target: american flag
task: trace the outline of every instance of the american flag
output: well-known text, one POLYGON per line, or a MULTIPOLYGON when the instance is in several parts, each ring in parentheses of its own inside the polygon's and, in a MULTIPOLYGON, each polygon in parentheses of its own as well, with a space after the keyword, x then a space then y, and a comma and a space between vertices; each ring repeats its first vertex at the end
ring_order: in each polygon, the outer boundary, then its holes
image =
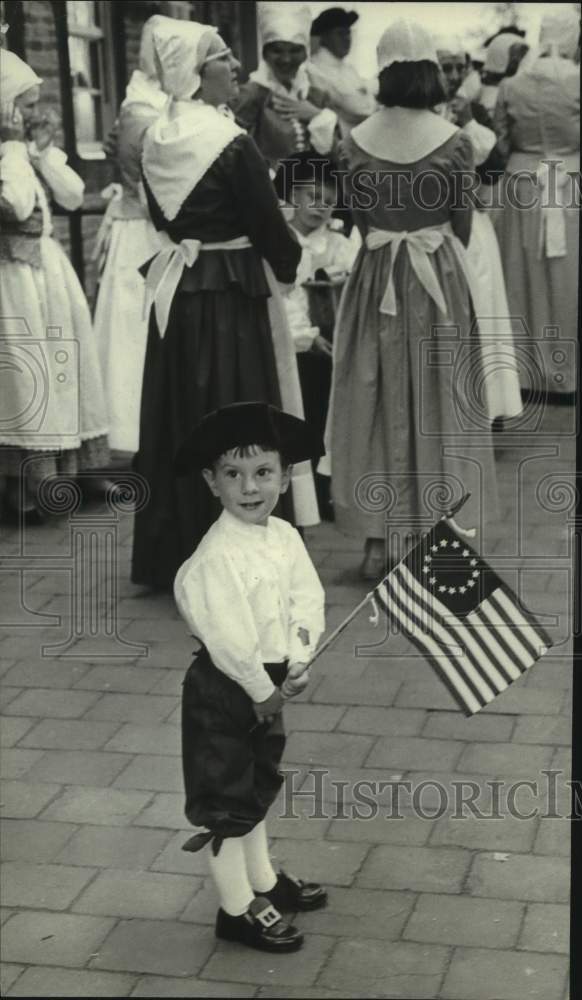
POLYGON ((532 615, 520 603, 517 597, 484 560, 453 529, 448 519, 442 519, 382 581, 372 594, 390 618, 404 628, 406 634, 427 659, 466 715, 472 716, 504 691, 543 655, 552 644, 552 640, 532 615))

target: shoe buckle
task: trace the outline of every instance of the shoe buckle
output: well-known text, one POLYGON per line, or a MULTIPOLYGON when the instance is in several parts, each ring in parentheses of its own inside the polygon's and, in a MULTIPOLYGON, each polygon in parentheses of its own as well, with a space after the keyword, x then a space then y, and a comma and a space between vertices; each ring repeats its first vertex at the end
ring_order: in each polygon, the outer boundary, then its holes
POLYGON ((256 918, 266 929, 268 929, 278 922, 281 918, 281 916, 274 906, 271 904, 255 916, 256 918))

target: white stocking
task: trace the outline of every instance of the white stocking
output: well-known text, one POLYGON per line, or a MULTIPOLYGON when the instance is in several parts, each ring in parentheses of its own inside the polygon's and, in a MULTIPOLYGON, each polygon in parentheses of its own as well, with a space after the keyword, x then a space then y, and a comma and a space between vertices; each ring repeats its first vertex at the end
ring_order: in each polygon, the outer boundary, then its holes
POLYGON ((270 861, 266 828, 264 820, 254 827, 252 831, 243 837, 242 841, 249 880, 254 890, 259 893, 269 891, 274 888, 277 881, 277 876, 270 861))
POLYGON ((210 870, 217 888, 222 909, 232 916, 239 916, 246 912, 255 897, 248 878, 242 842, 242 838, 228 838, 223 841, 216 858, 210 851, 209 858, 210 870))

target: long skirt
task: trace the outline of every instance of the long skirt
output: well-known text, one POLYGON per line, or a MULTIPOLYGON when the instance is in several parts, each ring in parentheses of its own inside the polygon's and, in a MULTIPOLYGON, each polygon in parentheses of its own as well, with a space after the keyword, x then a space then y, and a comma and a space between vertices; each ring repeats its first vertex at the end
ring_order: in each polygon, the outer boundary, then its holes
POLYGON ((159 239, 151 221, 145 219, 118 219, 113 222, 105 266, 99 290, 94 320, 95 333, 106 395, 110 423, 109 438, 111 448, 121 451, 135 453, 139 443, 139 420, 143 373, 149 322, 143 312, 145 284, 138 268, 155 254, 159 248, 159 239))
POLYGON ((579 209, 573 204, 563 208, 566 241, 565 256, 548 257, 539 253, 541 219, 538 188, 533 177, 522 175, 516 180, 511 176, 506 177, 502 194, 503 210, 496 212, 495 222, 506 281, 509 304, 514 321, 515 344, 519 351, 522 386, 526 389, 556 393, 570 393, 576 390, 576 353, 578 326, 579 209), (508 183, 513 184, 514 190, 510 199, 508 183))
POLYGON ((106 407, 97 352, 88 305, 75 272, 59 243, 48 236, 41 239, 41 269, 19 262, 3 261, 0 270, 2 357, 0 376, 0 474, 16 476, 22 471, 33 481, 61 472, 74 474, 84 468, 100 466, 108 461, 106 407))
MULTIPOLYGON (((133 582, 165 589, 171 588, 177 569, 192 553, 221 510, 219 501, 214 497, 198 471, 176 479, 173 466, 177 449, 206 413, 233 402, 262 401, 281 407, 281 401, 266 298, 250 298, 235 283, 224 291, 178 292, 174 299, 165 336, 160 338, 152 310, 145 363, 141 409, 139 450, 133 467, 146 480, 148 498, 135 517, 132 574, 133 582)), ((282 497, 280 515, 292 518, 290 495, 282 497)))
POLYGON ((476 410, 480 407, 484 415, 492 420, 498 417, 510 418, 519 415, 522 411, 519 371, 514 347, 512 324, 498 244, 492 222, 487 212, 475 211, 473 215, 471 237, 466 251, 471 295, 479 329, 479 340, 481 355, 479 366, 481 381, 475 380, 473 396, 476 410))
MULTIPOLYGON (((182 699, 182 758, 186 801, 185 810, 188 820, 195 826, 205 827, 218 838, 243 836, 262 820, 276 797, 283 781, 279 768, 285 745, 285 736, 281 712, 272 723, 257 724, 251 700, 242 687, 215 667, 205 648, 195 658, 185 677, 182 699)), ((264 665, 274 683, 279 685, 283 682, 286 671, 285 664, 264 665)))
POLYGON ((394 265, 397 313, 394 317, 379 312, 389 272, 391 247, 361 254, 344 290, 335 333, 334 376, 326 439, 331 457, 332 491, 336 522, 341 531, 362 538, 385 538, 388 531, 403 543, 407 534, 425 530, 461 496, 472 494, 457 520, 468 528, 481 526, 496 514, 495 468, 489 421, 476 414, 472 398, 473 381, 480 368, 480 351, 466 280, 451 243, 447 240, 430 258, 446 301, 448 316, 445 320, 411 267, 406 246, 401 247, 394 265))

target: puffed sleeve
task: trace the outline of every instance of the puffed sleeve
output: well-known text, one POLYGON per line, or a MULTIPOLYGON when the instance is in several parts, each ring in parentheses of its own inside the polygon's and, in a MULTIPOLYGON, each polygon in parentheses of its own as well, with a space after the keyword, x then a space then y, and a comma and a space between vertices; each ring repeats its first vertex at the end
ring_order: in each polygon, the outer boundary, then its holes
POLYGON ((252 244, 271 266, 278 281, 287 284, 294 282, 301 254, 300 246, 287 224, 280 209, 277 196, 266 164, 253 139, 245 135, 237 138, 233 144, 233 169, 229 171, 229 179, 245 233, 249 236, 252 244))
POLYGON ((33 157, 35 164, 49 186, 54 200, 62 207, 69 211, 74 211, 82 205, 85 185, 81 178, 67 163, 67 157, 64 151, 55 146, 50 145, 33 157))
POLYGON ((470 138, 463 132, 458 132, 450 166, 452 177, 452 190, 453 194, 450 210, 451 225, 454 233, 466 247, 469 242, 471 231, 473 206, 471 192, 475 190, 476 184, 473 148, 470 138))
POLYGON ((6 215, 10 214, 20 222, 25 221, 33 212, 36 201, 38 186, 38 182, 30 162, 26 143, 14 140, 10 140, 0 143, 0 180, 2 199, 7 208, 6 215))
POLYGON ((254 702, 265 701, 274 692, 274 686, 263 666, 256 626, 239 576, 228 554, 210 556, 192 564, 186 563, 178 573, 174 585, 174 595, 179 610, 192 632, 206 647, 216 667, 241 686, 254 702))
POLYGON ((325 593, 315 569, 303 542, 298 533, 293 527, 288 526, 288 548, 291 567, 289 638, 289 657, 291 662, 306 662, 314 653, 325 626, 325 593), (307 644, 301 636, 300 629, 309 635, 307 644))
POLYGON ((328 263, 337 267, 341 267, 348 273, 352 271, 361 244, 345 236, 340 232, 332 232, 330 235, 330 259, 328 263))

